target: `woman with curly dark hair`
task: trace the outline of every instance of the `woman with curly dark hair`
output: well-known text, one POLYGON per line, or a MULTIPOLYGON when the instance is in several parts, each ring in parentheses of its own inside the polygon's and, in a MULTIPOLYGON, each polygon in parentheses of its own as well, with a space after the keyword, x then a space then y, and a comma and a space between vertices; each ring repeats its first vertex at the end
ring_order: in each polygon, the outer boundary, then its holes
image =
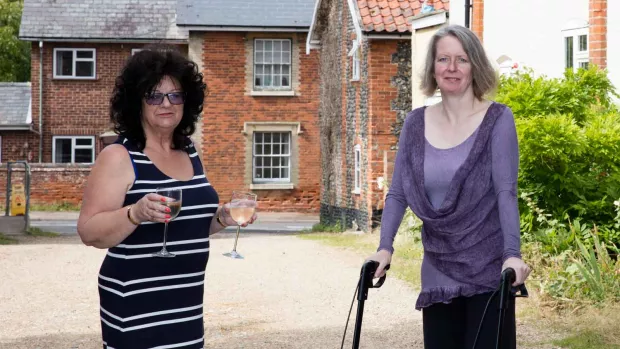
MULTIPOLYGON (((204 348, 203 303, 205 269, 209 255, 209 236, 234 223, 227 204, 220 208, 218 195, 206 178, 200 156, 189 137, 195 130, 195 124, 202 110, 206 87, 196 65, 175 50, 165 46, 154 46, 141 51, 130 58, 116 81, 111 102, 111 119, 119 136, 116 142, 103 150, 98 157, 89 177, 78 222, 78 233, 86 245, 108 250, 99 274, 100 315, 104 348, 135 349, 159 347, 174 348, 204 348), (162 187, 182 192, 182 206, 176 219, 168 204, 173 198, 158 194, 157 189, 162 187), (162 255, 176 258, 162 258, 158 252, 167 246, 168 252, 162 255), (171 234, 165 236, 163 223, 167 224, 171 234)), ((244 226, 256 220, 255 215, 244 226)))

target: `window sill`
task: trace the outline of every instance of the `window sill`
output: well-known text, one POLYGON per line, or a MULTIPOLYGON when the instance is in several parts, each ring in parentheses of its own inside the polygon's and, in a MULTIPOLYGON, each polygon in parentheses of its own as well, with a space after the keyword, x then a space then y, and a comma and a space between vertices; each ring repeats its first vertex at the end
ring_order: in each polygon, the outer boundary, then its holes
POLYGON ((259 184, 250 184, 250 189, 253 190, 289 190, 294 189, 294 184, 292 183, 263 183, 259 184))
POLYGON ((55 76, 54 75, 53 80, 97 80, 97 78, 95 77, 79 77, 61 76, 55 76))
POLYGON ((295 91, 291 90, 285 90, 281 91, 275 90, 266 90, 258 91, 254 90, 252 91, 251 92, 251 96, 296 96, 295 91))

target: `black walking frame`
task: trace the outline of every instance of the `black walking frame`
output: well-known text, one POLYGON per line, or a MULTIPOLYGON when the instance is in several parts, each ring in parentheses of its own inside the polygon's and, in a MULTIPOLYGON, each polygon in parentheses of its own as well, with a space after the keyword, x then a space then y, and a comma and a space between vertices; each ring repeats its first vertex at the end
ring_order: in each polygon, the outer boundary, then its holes
MULTIPOLYGON (((360 276, 346 322, 341 347, 343 349, 348 325, 356 294, 357 295, 358 305, 352 349, 359 349, 364 303, 368 296, 368 290, 371 288, 378 288, 382 286, 386 279, 386 275, 383 276, 373 285, 373 278, 379 263, 371 260, 364 263, 360 272, 360 276)), ((502 272, 500 284, 499 288, 493 292, 485 308, 474 344, 472 349, 476 349, 477 340, 481 330, 483 322, 490 304, 499 292, 500 298, 499 309, 500 313, 498 325, 496 349, 500 349, 505 313, 510 301, 518 297, 528 297, 528 292, 524 284, 514 287, 510 286, 515 282, 516 274, 513 268, 507 268, 502 272)), ((385 268, 386 272, 389 268, 389 263, 385 268)))

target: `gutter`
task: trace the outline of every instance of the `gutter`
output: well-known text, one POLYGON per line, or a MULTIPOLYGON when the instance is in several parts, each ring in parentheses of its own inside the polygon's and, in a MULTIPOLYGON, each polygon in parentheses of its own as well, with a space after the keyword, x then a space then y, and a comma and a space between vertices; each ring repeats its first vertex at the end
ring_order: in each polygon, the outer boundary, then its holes
POLYGON ((189 31, 207 32, 212 31, 241 32, 309 32, 309 27, 305 26, 301 27, 279 27, 257 26, 256 27, 250 26, 228 26, 220 25, 222 26, 212 25, 205 26, 199 25, 182 25, 176 24, 180 27, 186 28, 189 31))
POLYGON ((32 125, 26 124, 16 124, 14 125, 0 125, 0 131, 31 131, 37 133, 39 133, 33 129, 32 125))
POLYGON ((84 43, 82 42, 91 43, 131 43, 140 44, 157 43, 180 44, 186 44, 189 40, 189 38, 185 39, 176 39, 154 38, 145 39, 131 38, 66 38, 58 37, 60 38, 50 37, 19 37, 20 40, 27 41, 39 41, 40 44, 45 41, 50 42, 69 42, 84 43))
POLYGON ((39 41, 39 55, 40 53, 39 60, 39 126, 38 130, 39 136, 39 163, 42 163, 43 149, 43 100, 42 102, 43 96, 43 41, 39 41))
POLYGON ((386 35, 378 34, 368 34, 366 35, 368 39, 381 39, 402 40, 406 40, 411 39, 411 35, 410 33, 408 34, 384 34, 386 35))

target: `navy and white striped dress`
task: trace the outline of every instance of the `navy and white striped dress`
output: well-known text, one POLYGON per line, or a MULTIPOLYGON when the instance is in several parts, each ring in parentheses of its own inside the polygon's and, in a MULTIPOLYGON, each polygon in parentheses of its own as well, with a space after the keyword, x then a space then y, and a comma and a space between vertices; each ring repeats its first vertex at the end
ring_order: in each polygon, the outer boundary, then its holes
POLYGON ((166 176, 149 159, 125 138, 119 137, 118 143, 123 144, 129 152, 136 176, 134 184, 126 194, 124 205, 132 204, 159 187, 174 187, 182 189, 182 208, 177 218, 169 222, 167 250, 177 255, 173 258, 152 258, 151 254, 160 250, 162 246, 164 223, 143 223, 119 245, 109 249, 101 267, 99 277, 100 313, 104 349, 124 349, 169 348, 198 349, 204 347, 203 299, 205 270, 209 256, 209 228, 214 214, 218 207, 219 198, 205 176, 202 165, 195 148, 188 138, 186 149, 192 163, 195 176, 189 181, 179 181, 166 176))

